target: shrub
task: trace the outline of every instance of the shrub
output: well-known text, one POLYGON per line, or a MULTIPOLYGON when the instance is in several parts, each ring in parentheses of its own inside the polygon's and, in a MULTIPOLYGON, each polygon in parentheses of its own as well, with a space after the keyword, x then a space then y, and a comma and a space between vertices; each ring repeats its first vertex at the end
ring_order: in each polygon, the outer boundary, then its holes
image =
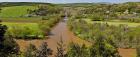
POLYGON ((99 33, 99 37, 98 35, 95 41, 95 45, 94 43, 93 45, 90 49, 90 57, 120 57, 119 52, 118 54, 117 48, 113 46, 110 42, 107 41, 107 37, 106 39, 104 35, 103 37, 102 33, 101 36, 99 33))
POLYGON ((106 23, 94 23, 92 24, 84 22, 84 20, 80 21, 76 19, 71 19, 70 21, 69 19, 68 25, 70 29, 71 30, 79 37, 85 40, 92 42, 94 42, 96 38, 94 37, 99 33, 103 33, 107 35, 108 35, 107 38, 111 38, 114 40, 111 40, 115 43, 116 47, 123 48, 136 48, 137 41, 139 41, 139 39, 140 41, 139 36, 140 38, 139 33, 140 35, 139 31, 140 27, 133 27, 133 28, 126 26, 128 25, 123 25, 117 26, 109 25, 106 23))
POLYGON ((25 26, 13 25, 15 26, 9 26, 11 27, 7 30, 6 35, 6 36, 10 36, 9 35, 14 38, 21 39, 43 39, 44 37, 43 32, 40 32, 42 31, 38 29, 33 27, 25 26), (33 28, 34 28, 34 29, 33 30, 33 28))
POLYGON ((37 49, 37 57, 47 57, 51 55, 52 55, 52 50, 49 48, 48 47, 47 42, 43 42, 39 49, 38 51, 37 49))
POLYGON ((24 54, 24 57, 36 57, 36 53, 37 49, 35 46, 36 45, 30 44, 27 48, 27 49, 24 54))
POLYGON ((13 54, 18 54, 19 52, 19 47, 17 43, 16 43, 12 37, 7 36, 3 35, 6 33, 7 27, 7 26, 0 24, 0 56, 5 57, 7 57, 13 54))
POLYGON ((140 46, 138 45, 136 50, 137 52, 137 57, 140 57, 140 46))
POLYGON ((66 53, 65 49, 65 45, 63 41, 62 36, 60 40, 57 44, 58 45, 57 49, 57 52, 55 56, 56 57, 66 57, 65 51, 66 53))
POLYGON ((72 42, 69 46, 68 52, 67 53, 67 57, 88 57, 89 56, 88 52, 89 52, 87 48, 86 49, 85 45, 80 46, 80 45, 73 43, 72 42))
POLYGON ((56 15, 58 14, 54 15, 49 15, 47 20, 43 20, 37 24, 39 24, 39 27, 41 30, 45 35, 49 35, 49 33, 52 27, 56 25, 61 19, 61 15, 56 15))

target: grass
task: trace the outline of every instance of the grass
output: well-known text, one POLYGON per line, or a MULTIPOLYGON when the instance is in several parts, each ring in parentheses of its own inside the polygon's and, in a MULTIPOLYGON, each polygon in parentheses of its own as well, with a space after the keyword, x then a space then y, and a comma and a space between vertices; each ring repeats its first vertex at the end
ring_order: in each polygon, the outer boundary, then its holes
POLYGON ((2 19, 2 22, 19 22, 24 23, 22 22, 29 23, 36 23, 42 20, 41 17, 19 17, 15 18, 0 18, 1 21, 2 19))
POLYGON ((13 27, 13 26, 22 27, 27 27, 31 29, 33 30, 31 31, 40 31, 40 30, 37 23, 19 23, 7 22, 2 22, 2 24, 8 26, 9 29, 13 27))
POLYGON ((32 9, 30 10, 38 9, 34 6, 13 6, 9 7, 3 7, 0 14, 0 17, 22 17, 26 15, 27 15, 28 11, 27 13, 27 9, 32 9))
MULTIPOLYGON (((106 22, 110 25, 113 25, 118 26, 122 24, 128 25, 130 27, 135 27, 140 26, 140 23, 135 23, 129 22, 117 21, 108 21, 106 22)), ((103 21, 93 21, 90 19, 84 19, 89 23, 106 23, 103 21)))
MULTIPOLYGON (((32 37, 36 36, 42 38, 44 37, 44 35, 40 28, 39 27, 37 23, 23 23, 9 22, 3 22, 0 24, 6 25, 8 28, 6 35, 12 35, 14 37, 22 37, 20 38, 19 39, 23 38, 24 39, 28 39, 26 38, 25 38, 24 37, 28 35, 29 36, 34 36, 32 37)), ((29 39, 30 39, 30 38, 29 37, 29 39)))
POLYGON ((34 28, 33 30, 36 28, 38 28, 38 24, 36 23, 19 23, 7 22, 3 22, 0 24, 7 25, 9 27, 16 26, 25 27, 23 26, 34 28))

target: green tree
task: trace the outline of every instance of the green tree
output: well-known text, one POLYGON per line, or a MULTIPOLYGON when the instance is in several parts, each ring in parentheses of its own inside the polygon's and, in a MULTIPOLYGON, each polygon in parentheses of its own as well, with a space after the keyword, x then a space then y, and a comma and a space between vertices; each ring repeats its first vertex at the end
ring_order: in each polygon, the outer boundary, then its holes
POLYGON ((25 57, 36 57, 36 52, 37 50, 35 46, 36 45, 30 44, 27 48, 26 52, 24 54, 25 57))
POLYGON ((2 10, 0 7, 0 14, 2 10))
POLYGON ((56 57, 65 57, 66 53, 65 55, 65 45, 61 36, 60 42, 57 43, 58 47, 57 48, 57 52, 55 56, 56 57))
POLYGON ((52 50, 49 48, 48 47, 47 42, 43 42, 43 44, 42 44, 37 52, 37 57, 47 57, 51 55, 52 55, 52 50))
POLYGON ((90 49, 90 57, 120 57, 118 53, 117 48, 112 45, 106 41, 106 37, 103 35, 98 35, 96 38, 94 46, 93 44, 92 47, 90 49))
POLYGON ((16 43, 12 37, 8 36, 4 36, 6 32, 7 28, 7 26, 0 24, 0 56, 5 57, 9 56, 13 54, 18 54, 19 52, 19 47, 17 43, 16 43))
POLYGON ((39 4, 38 9, 35 10, 30 13, 37 15, 38 16, 44 16, 52 14, 60 14, 63 9, 62 8, 55 5, 50 4, 46 5, 42 5, 44 4, 40 5, 39 4))
POLYGON ((67 57, 88 57, 88 51, 86 47, 85 46, 85 45, 80 46, 80 45, 72 43, 71 42, 70 47, 67 53, 67 57))
POLYGON ((136 50, 137 52, 137 57, 140 57, 140 46, 137 46, 136 50))

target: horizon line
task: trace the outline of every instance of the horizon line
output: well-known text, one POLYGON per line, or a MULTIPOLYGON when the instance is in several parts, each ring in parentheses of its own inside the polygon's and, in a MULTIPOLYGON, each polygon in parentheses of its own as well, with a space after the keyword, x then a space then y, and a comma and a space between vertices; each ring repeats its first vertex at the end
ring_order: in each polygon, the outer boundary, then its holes
MULTIPOLYGON (((79 3, 109 3, 114 4, 118 3, 116 4, 121 3, 128 3, 129 1, 128 2, 115 2, 117 3, 111 2, 67 2, 63 3, 65 2, 60 3, 48 2, 44 2, 32 1, 33 2, 29 1, 30 2, 26 1, 28 2, 25 1, 25 3, 46 3, 59 4, 66 4, 79 3)), ((15 2, 16 4, 16 2, 19 3, 20 3, 20 1, 7 1, 8 4, 9 3, 11 3, 9 2, 14 3, 15 2)), ((137 1, 131 1, 130 2, 139 3, 140 1, 136 2, 137 1)), ((5 3, 7 3, 6 2, 1 2, 0 0, 0 3, 5 3)), ((24 3, 24 0, 23 2, 21 1, 21 3, 24 3)))

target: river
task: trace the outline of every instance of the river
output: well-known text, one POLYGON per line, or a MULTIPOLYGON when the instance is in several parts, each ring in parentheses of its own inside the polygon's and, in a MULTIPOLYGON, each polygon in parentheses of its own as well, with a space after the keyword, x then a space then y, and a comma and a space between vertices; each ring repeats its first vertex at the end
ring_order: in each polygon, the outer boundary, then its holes
MULTIPOLYGON (((38 48, 41 44, 41 43, 45 41, 46 42, 48 43, 48 47, 52 49, 53 51, 53 55, 50 57, 54 57, 54 55, 55 55, 57 51, 57 46, 58 48, 57 43, 60 42, 61 37, 62 38, 65 45, 66 45, 65 48, 67 49, 68 46, 70 42, 72 42, 76 43, 80 45, 84 44, 88 46, 92 44, 88 42, 79 38, 72 33, 68 28, 67 26, 67 22, 68 18, 66 16, 63 21, 60 21, 57 25, 52 28, 51 33, 49 36, 49 39, 43 40, 32 40, 28 41, 24 40, 16 40, 19 45, 21 49, 21 51, 25 51, 27 46, 31 43, 33 44, 38 48)), ((135 49, 118 49, 118 50, 120 54, 121 55, 123 56, 121 57, 135 57, 136 51, 135 49)))

